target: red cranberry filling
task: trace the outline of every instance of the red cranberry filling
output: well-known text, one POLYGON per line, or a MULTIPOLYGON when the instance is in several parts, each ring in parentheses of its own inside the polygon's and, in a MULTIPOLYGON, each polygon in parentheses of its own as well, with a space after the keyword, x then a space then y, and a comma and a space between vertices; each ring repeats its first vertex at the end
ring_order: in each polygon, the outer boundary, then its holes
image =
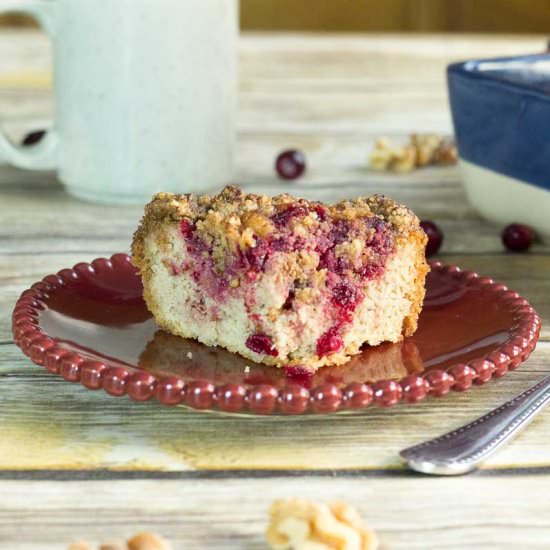
POLYGON ((343 257, 336 257, 334 249, 329 249, 320 256, 319 265, 318 269, 326 269, 339 275, 343 276, 345 271, 349 269, 349 265, 347 259, 343 257))
POLYGON ((195 282, 204 287, 209 295, 219 298, 225 292, 229 286, 229 278, 219 275, 216 271, 212 257, 212 247, 203 240, 196 232, 194 223, 184 218, 180 223, 180 231, 185 240, 186 248, 193 259, 191 263, 182 265, 182 271, 188 271, 195 282))
POLYGON ((255 352, 259 354, 263 354, 273 356, 275 357, 278 356, 278 350, 274 346, 270 336, 260 333, 256 333, 249 336, 246 341, 245 345, 250 349, 255 352))
POLYGON ((346 241, 350 236, 352 228, 350 222, 347 220, 335 220, 332 228, 330 233, 330 237, 332 241, 336 244, 340 244, 346 241))
POLYGON ((376 278, 381 275, 383 271, 383 267, 379 264, 373 262, 361 267, 359 273, 363 278, 368 280, 376 278))
POLYGON ((322 335, 321 335, 317 341, 316 351, 318 356, 322 357, 340 350, 343 348, 343 341, 341 337, 337 332, 337 327, 332 327, 322 335))
POLYGON ((332 304, 344 310, 351 312, 355 309, 362 297, 362 293, 359 288, 348 281, 344 281, 332 289, 332 296, 331 300, 332 304))
POLYGON ((324 208, 321 204, 318 204, 314 205, 313 209, 316 213, 320 221, 322 222, 326 221, 328 217, 328 213, 325 207, 324 208))
POLYGON ((307 206, 302 204, 295 204, 289 206, 285 209, 278 212, 271 217, 272 221, 278 228, 286 226, 292 218, 299 217, 304 217, 309 214, 309 210, 307 206))
POLYGON ((181 270, 179 266, 173 261, 171 261, 170 264, 171 271, 172 275, 176 276, 180 274, 181 270))
MULTIPOLYGON (((187 271, 215 300, 222 301, 230 290, 230 282, 237 278, 242 284, 233 287, 237 293, 264 273, 278 253, 286 253, 298 251, 317 252, 319 259, 316 270, 326 269, 326 289, 329 308, 327 314, 333 318, 335 331, 325 334, 319 340, 324 355, 341 346, 341 338, 337 333, 344 324, 351 321, 352 313, 363 298, 361 287, 365 281, 378 277, 383 273, 386 257, 393 249, 393 239, 389 224, 377 217, 354 219, 330 219, 328 210, 320 204, 296 203, 283 205, 271 218, 276 229, 272 234, 263 238, 255 235, 255 245, 235 254, 229 251, 221 263, 213 259, 213 246, 198 233, 194 221, 188 218, 180 221, 180 231, 191 258, 189 265, 180 267, 182 271, 187 271), (332 222, 316 224, 307 233, 298 235, 288 223, 293 219, 306 216, 311 212, 315 212, 318 220, 332 222), (366 247, 360 256, 347 256, 347 243, 356 239, 362 241, 366 247)), ((248 346, 255 346, 259 353, 277 356, 277 351, 273 349, 269 337, 262 335, 253 335, 248 346)), ((283 311, 297 308, 293 289, 282 306, 283 311)), ((301 285, 305 288, 316 283, 306 279, 301 285)))
POLYGON ((257 273, 263 271, 266 260, 270 251, 270 248, 267 241, 263 240, 256 239, 256 246, 247 250, 245 254, 245 257, 249 265, 251 270, 257 273))
POLYGON ((188 239, 192 238, 195 227, 194 223, 187 219, 182 219, 180 223, 180 231, 184 237, 184 238, 188 239))

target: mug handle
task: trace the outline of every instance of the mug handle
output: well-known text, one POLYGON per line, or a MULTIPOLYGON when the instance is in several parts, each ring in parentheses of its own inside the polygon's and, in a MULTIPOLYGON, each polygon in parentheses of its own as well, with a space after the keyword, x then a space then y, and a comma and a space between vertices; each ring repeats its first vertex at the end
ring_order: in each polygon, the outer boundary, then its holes
MULTIPOLYGON (((54 129, 50 129, 43 138, 35 145, 22 147, 12 143, 0 127, 0 163, 10 164, 19 168, 35 170, 44 170, 55 169, 57 162, 58 137, 54 129)), ((54 34, 53 17, 54 0, 0 0, 0 13, 21 13, 29 15, 36 19, 45 32, 52 38, 54 34)))

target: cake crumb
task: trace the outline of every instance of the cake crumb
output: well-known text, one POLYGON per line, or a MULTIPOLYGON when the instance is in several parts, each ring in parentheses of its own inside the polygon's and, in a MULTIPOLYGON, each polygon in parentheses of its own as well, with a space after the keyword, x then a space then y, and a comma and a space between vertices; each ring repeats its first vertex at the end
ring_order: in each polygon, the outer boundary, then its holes
POLYGON ((329 504, 319 503, 304 499, 288 499, 274 501, 270 509, 270 522, 266 532, 266 539, 270 548, 274 550, 309 550, 314 548, 318 550, 343 550, 347 549, 362 550, 375 550, 378 546, 375 533, 364 526, 359 515, 354 508, 343 502, 334 502, 329 504))

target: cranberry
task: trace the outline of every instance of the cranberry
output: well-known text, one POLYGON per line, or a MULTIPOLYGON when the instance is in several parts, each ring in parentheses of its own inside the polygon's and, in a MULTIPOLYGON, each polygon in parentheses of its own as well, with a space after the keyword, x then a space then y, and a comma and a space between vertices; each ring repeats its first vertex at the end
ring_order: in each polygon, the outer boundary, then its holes
POLYGON ((367 245, 379 254, 386 254, 393 249, 393 238, 390 232, 389 232, 387 224, 378 218, 370 219, 373 221, 369 221, 369 226, 373 228, 374 231, 367 240, 367 245))
POLYGON ((332 291, 332 295, 331 302, 336 306, 348 311, 353 311, 356 307, 361 298, 361 291, 353 284, 345 281, 336 286, 332 291))
POLYGON ((371 262, 366 265, 360 268, 359 273, 363 278, 368 280, 378 278, 383 272, 383 266, 379 265, 379 263, 371 262))
POLYGON ((427 220, 425 220, 420 222, 420 225, 426 234, 428 238, 428 242, 426 248, 426 257, 429 257, 437 253, 439 250, 443 241, 443 233, 435 223, 427 220))
POLYGON ((333 327, 319 337, 316 348, 317 354, 320 357, 339 351, 343 346, 343 341, 341 337, 337 332, 337 328, 333 327))
POLYGON ((318 269, 327 269, 331 272, 335 273, 342 276, 345 271, 349 269, 349 265, 347 260, 343 256, 336 258, 335 253, 333 249, 328 249, 325 253, 321 255, 319 262, 318 269))
POLYGON ((305 156, 301 151, 294 149, 290 149, 282 152, 276 157, 275 167, 276 171, 280 178, 288 180, 296 179, 304 173, 306 166, 305 156))
POLYGON ((333 227, 330 234, 330 238, 333 240, 335 244, 341 244, 349 239, 352 228, 350 222, 347 220, 336 220, 333 225, 333 227))
POLYGON ((252 271, 258 273, 263 271, 264 266, 268 256, 269 250, 269 246, 265 240, 256 240, 256 246, 247 250, 245 254, 246 259, 252 271))
POLYGON ((350 268, 349 264, 346 258, 342 256, 336 259, 336 264, 334 270, 337 274, 341 275, 345 274, 343 273, 350 268))
POLYGON ((180 225, 180 231, 185 238, 187 239, 192 238, 195 227, 193 222, 185 218, 181 220, 180 225))
POLYGON ((501 235, 502 241, 507 249, 514 252, 524 251, 530 248, 534 239, 534 232, 532 228, 526 225, 513 223, 504 228, 501 235))
POLYGON ((321 222, 323 222, 327 220, 328 214, 326 208, 324 207, 320 204, 316 204, 313 208, 313 209, 317 214, 318 217, 321 222))
POLYGON ((283 210, 279 211, 271 217, 274 224, 278 227, 283 227, 287 225, 292 218, 297 217, 304 217, 308 215, 309 211, 306 205, 300 204, 294 204, 289 206, 283 210))
POLYGON ((270 336, 260 333, 256 333, 249 336, 246 341, 245 345, 250 349, 255 352, 259 354, 274 356, 278 356, 278 350, 274 347, 270 336))
POLYGON ((180 274, 180 269, 178 265, 173 261, 170 262, 171 271, 172 275, 176 276, 180 274))
POLYGON ((44 130, 36 130, 26 134, 22 142, 22 145, 26 146, 30 146, 35 144, 41 141, 47 132, 44 130))

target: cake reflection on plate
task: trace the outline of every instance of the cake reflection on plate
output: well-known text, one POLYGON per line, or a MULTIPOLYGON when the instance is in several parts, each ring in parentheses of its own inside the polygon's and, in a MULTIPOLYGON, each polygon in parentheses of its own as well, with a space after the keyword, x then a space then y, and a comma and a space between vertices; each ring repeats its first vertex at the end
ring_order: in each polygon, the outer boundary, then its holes
POLYGON ((315 386, 327 382, 344 385, 356 382, 374 382, 391 379, 398 380, 410 374, 419 374, 423 369, 422 359, 415 343, 408 341, 393 344, 387 343, 374 347, 367 347, 344 365, 320 368, 314 375, 298 368, 287 369, 258 364, 218 347, 208 347, 194 340, 186 339, 158 330, 139 357, 138 367, 154 374, 163 376, 174 375, 186 380, 205 379, 216 385, 230 383, 255 385, 260 384, 269 384, 280 388, 290 381, 298 383, 306 387, 315 386))

